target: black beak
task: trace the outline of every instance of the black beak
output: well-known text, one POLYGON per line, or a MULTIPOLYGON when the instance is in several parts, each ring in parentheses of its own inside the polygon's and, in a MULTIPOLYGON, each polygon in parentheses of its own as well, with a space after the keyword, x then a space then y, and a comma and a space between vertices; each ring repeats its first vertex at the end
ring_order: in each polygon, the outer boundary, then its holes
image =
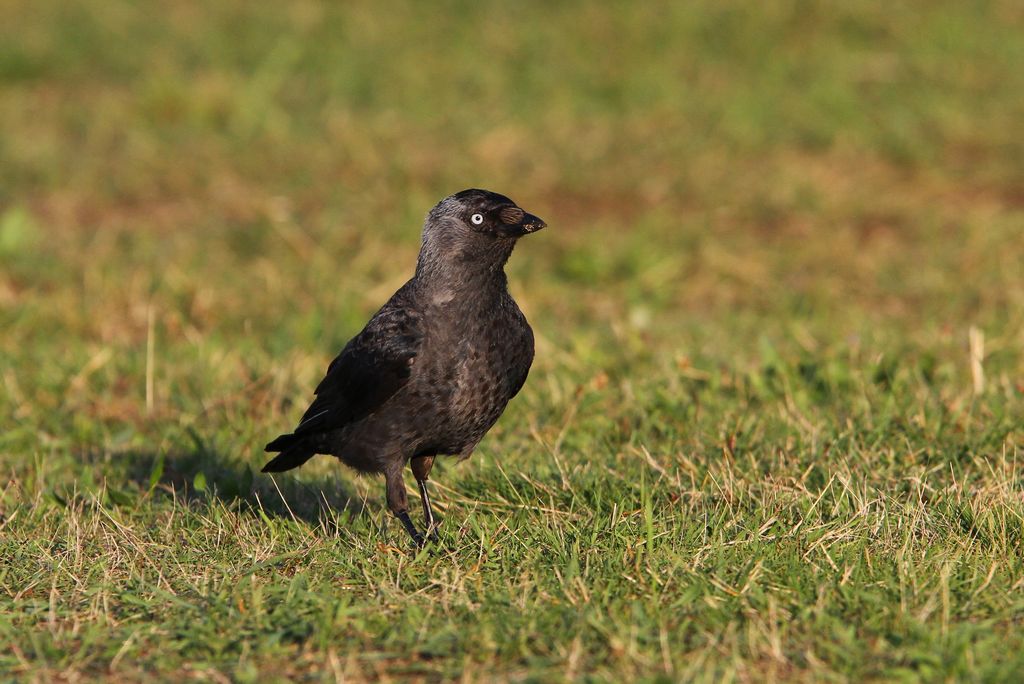
POLYGON ((525 212, 523 218, 520 223, 525 233, 532 233, 540 230, 546 227, 546 222, 534 215, 525 212))

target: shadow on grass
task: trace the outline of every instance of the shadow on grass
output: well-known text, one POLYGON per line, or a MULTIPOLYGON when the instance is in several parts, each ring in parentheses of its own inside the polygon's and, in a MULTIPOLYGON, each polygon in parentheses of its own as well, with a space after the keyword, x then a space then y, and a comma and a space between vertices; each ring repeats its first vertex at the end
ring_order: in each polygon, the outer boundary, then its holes
POLYGON ((326 477, 303 481, 289 475, 276 474, 272 477, 254 470, 250 465, 224 456, 209 449, 197 438, 195 448, 174 450, 164 453, 132 451, 119 455, 127 465, 127 479, 150 491, 161 492, 188 503, 215 499, 258 516, 261 510, 267 516, 302 520, 312 524, 323 524, 330 528, 337 524, 340 513, 346 513, 348 518, 363 514, 365 502, 336 478, 326 477))

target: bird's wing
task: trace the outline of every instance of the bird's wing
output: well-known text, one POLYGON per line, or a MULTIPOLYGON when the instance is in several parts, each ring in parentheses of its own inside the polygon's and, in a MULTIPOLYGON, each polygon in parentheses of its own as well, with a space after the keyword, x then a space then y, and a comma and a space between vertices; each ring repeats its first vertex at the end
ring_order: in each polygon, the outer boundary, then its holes
MULTIPOLYGON (((534 356, 534 335, 531 327, 526 323, 525 328, 524 344, 527 351, 524 356, 524 363, 521 364, 517 374, 511 380, 511 393, 509 398, 515 397, 524 385, 530 370, 534 356)), ((525 316, 523 320, 525 325, 525 316)))
POLYGON ((333 430, 366 416, 378 408, 408 382, 423 336, 419 315, 413 310, 389 304, 372 318, 363 331, 350 341, 329 367, 326 375, 315 390, 316 396, 294 432, 299 435, 333 430))

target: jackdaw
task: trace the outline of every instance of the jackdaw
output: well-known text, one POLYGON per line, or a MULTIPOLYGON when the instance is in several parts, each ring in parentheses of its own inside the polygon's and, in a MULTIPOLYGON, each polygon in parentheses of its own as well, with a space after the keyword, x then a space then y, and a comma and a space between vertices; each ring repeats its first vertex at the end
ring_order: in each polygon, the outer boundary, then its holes
POLYGON ((428 536, 435 528, 426 485, 435 457, 450 454, 465 460, 525 383, 534 355, 534 333, 508 290, 503 268, 519 237, 545 228, 545 222, 520 208, 506 196, 479 189, 468 189, 441 200, 426 216, 415 275, 403 285, 331 362, 312 402, 293 433, 282 435, 266 445, 266 452, 281 452, 261 469, 265 472, 279 472, 298 467, 316 454, 333 455, 358 471, 384 474, 388 506, 419 546, 425 541, 409 517, 402 471, 408 462, 419 485, 428 536))

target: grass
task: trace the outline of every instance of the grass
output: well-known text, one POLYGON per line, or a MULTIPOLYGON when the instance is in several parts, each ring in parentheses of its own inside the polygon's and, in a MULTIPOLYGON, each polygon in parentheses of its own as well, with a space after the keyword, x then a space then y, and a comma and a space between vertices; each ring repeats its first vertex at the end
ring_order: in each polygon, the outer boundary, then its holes
POLYGON ((16 680, 483 680, 576 681, 946 680, 1007 681, 1024 667, 1024 491, 1020 461, 1024 422, 1024 41, 1019 3, 761 3, 589 4, 407 3, 386 12, 371 3, 59 3, 48 0, 0 7, 0 674, 16 680), (538 357, 526 387, 469 462, 434 469, 443 543, 416 554, 384 507, 382 481, 357 477, 326 457, 275 479, 259 474, 265 441, 294 423, 330 358, 412 270, 423 213, 442 196, 471 185, 506 192, 551 226, 520 244, 509 265, 512 288, 538 333, 538 357))

